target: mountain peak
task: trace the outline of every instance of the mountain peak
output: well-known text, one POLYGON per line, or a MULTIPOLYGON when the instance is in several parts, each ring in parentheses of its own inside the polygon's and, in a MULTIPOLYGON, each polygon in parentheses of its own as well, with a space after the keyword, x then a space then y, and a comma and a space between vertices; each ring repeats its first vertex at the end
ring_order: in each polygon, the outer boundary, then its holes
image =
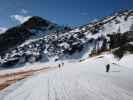
MULTIPOLYGON (((113 50, 118 47, 122 48, 123 52, 124 52, 125 48, 129 48, 125 50, 129 51, 133 51, 132 45, 130 45, 133 41, 133 37, 132 32, 128 32, 133 30, 133 14, 132 10, 127 10, 129 11, 121 11, 110 16, 105 17, 101 20, 96 21, 95 23, 91 23, 74 29, 65 31, 65 32, 61 31, 62 27, 49 21, 37 16, 35 16, 31 17, 28 21, 21 25, 20 26, 20 27, 25 29, 31 33, 33 33, 32 34, 29 40, 25 39, 23 39, 27 41, 21 42, 22 45, 18 45, 16 46, 16 44, 11 47, 12 51, 8 52, 6 51, 4 55, 1 56, 2 60, 0 63, 3 67, 4 65, 2 64, 8 64, 5 62, 9 62, 17 58, 18 64, 20 60, 21 64, 22 63, 33 62, 40 61, 64 59, 78 59, 90 57, 105 51, 113 50), (77 54, 79 56, 73 56, 77 54), (22 62, 21 59, 25 60, 22 62), (15 46, 16 48, 14 49, 15 46)), ((11 41, 14 42, 14 39, 11 41)), ((14 34, 17 35, 18 33, 14 34)), ((10 38, 9 35, 8 38, 10 38)))
POLYGON ((29 29, 40 29, 48 27, 50 24, 55 24, 53 23, 38 16, 34 16, 29 19, 29 20, 22 24, 23 26, 29 29))

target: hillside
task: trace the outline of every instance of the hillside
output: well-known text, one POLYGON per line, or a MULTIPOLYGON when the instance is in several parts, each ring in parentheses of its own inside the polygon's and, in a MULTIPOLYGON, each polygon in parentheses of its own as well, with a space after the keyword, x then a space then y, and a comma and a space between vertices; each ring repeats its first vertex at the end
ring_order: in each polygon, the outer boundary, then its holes
MULTIPOLYGON (((26 63, 43 62, 53 61, 71 59, 80 59, 84 58, 84 59, 97 54, 101 53, 105 51, 113 51, 112 53, 116 55, 117 57, 121 58, 126 52, 132 53, 133 49, 132 43, 133 39, 133 29, 133 11, 131 10, 127 10, 125 11, 121 11, 110 16, 108 16, 98 21, 84 25, 80 27, 70 30, 66 27, 63 31, 59 31, 49 32, 51 33, 44 36, 31 38, 25 40, 25 42, 22 41, 19 45, 13 47, 1 54, 1 61, 0 59, 1 66, 6 67, 15 66, 19 65, 20 66, 26 64, 26 63)), ((41 27, 47 24, 45 23, 50 23, 50 27, 51 23, 44 20, 42 25, 42 19, 37 17, 40 20, 36 22, 36 17, 34 18, 33 16, 33 19, 29 19, 29 22, 22 24, 23 28, 27 27, 29 29, 28 31, 32 34, 38 34, 38 29, 40 30, 47 30, 41 27), (35 31, 32 33, 31 29, 35 31), (29 24, 32 23, 33 25, 29 24)), ((45 31, 41 31, 41 35, 46 33, 45 31)))

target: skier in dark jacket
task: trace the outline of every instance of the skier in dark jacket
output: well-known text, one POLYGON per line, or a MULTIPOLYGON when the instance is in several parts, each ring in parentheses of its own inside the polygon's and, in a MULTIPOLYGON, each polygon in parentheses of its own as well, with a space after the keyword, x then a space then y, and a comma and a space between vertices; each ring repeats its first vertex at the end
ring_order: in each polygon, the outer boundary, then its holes
POLYGON ((110 64, 107 64, 106 67, 106 72, 109 72, 110 68, 110 64))
POLYGON ((59 64, 58 66, 60 69, 61 65, 61 64, 59 64))

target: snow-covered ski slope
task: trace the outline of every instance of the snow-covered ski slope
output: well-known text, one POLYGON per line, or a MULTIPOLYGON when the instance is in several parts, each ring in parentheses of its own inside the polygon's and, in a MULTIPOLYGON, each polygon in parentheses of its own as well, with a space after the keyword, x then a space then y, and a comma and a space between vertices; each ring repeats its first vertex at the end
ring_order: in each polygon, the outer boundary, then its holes
POLYGON ((63 67, 53 70, 55 71, 50 71, 47 73, 43 73, 36 75, 33 76, 18 82, 15 84, 11 86, 0 92, 0 100, 133 100, 133 77, 132 79, 133 73, 133 68, 127 66, 132 63, 131 59, 133 59, 133 55, 127 56, 120 61, 119 62, 113 59, 112 55, 111 55, 106 56, 104 55, 102 56, 90 58, 85 61, 81 62, 69 63, 67 61, 63 67), (109 63, 114 63, 111 66, 110 72, 108 73, 105 72, 105 65, 109 63), (127 58, 129 62, 125 64, 126 60, 127 58))

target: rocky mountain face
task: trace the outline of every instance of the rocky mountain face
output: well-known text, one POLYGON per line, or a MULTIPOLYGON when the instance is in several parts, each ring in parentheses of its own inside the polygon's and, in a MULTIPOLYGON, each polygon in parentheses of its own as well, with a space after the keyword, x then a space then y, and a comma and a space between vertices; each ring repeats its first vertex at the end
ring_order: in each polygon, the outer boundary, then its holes
POLYGON ((26 29, 18 27, 14 27, 14 28, 9 29, 4 33, 0 35, 0 53, 1 55, 6 52, 10 49, 15 47, 19 45, 25 41, 25 40, 29 39, 29 37, 33 34, 31 32, 26 29))
MULTIPOLYGON (((126 53, 132 53, 133 51, 133 12, 132 10, 128 10, 126 11, 122 11, 106 17, 98 21, 76 28, 72 30, 66 27, 65 28, 61 28, 57 25, 56 24, 52 24, 48 21, 44 20, 41 19, 43 18, 34 17, 28 20, 30 21, 25 23, 21 25, 22 28, 26 30, 26 31, 23 37, 21 37, 23 41, 19 41, 17 45, 12 45, 13 48, 6 50, 7 51, 0 49, 0 51, 6 51, 2 54, 0 60, 1 66, 5 66, 7 67, 18 64, 24 64, 28 62, 31 63, 38 61, 42 62, 46 62, 50 60, 55 60, 53 61, 68 59, 77 59, 84 58, 98 54, 105 51, 112 51, 116 56, 120 58, 126 53), (39 38, 30 38, 33 34, 39 38), (42 34, 38 36, 39 32, 40 33, 42 34), (22 38, 26 36, 27 34, 26 38, 22 38), (48 32, 46 35, 46 31, 48 32), (38 19, 40 20, 35 20, 38 19)), ((19 33, 21 36, 21 32, 18 32, 16 36, 11 36, 14 37, 19 38, 17 36, 19 33)), ((16 44, 15 42, 12 43, 16 44)), ((7 49, 6 46, 5 49, 7 49)), ((5 34, 4 35, 6 38, 5 34)))
POLYGON ((32 34, 36 36, 40 36, 41 37, 53 32, 60 31, 65 32, 63 31, 70 30, 70 28, 68 27, 60 26, 54 23, 49 21, 37 16, 34 16, 27 21, 20 26, 22 27, 29 30, 32 34))
POLYGON ((15 48, 26 41, 27 40, 35 38, 40 38, 38 37, 44 36, 53 32, 60 31, 66 31, 71 29, 68 27, 66 27, 60 26, 51 22, 40 17, 34 16, 32 17, 27 21, 21 25, 8 29, 8 30, 0 35, 0 54, 1 56, 5 54, 7 52, 15 48))

